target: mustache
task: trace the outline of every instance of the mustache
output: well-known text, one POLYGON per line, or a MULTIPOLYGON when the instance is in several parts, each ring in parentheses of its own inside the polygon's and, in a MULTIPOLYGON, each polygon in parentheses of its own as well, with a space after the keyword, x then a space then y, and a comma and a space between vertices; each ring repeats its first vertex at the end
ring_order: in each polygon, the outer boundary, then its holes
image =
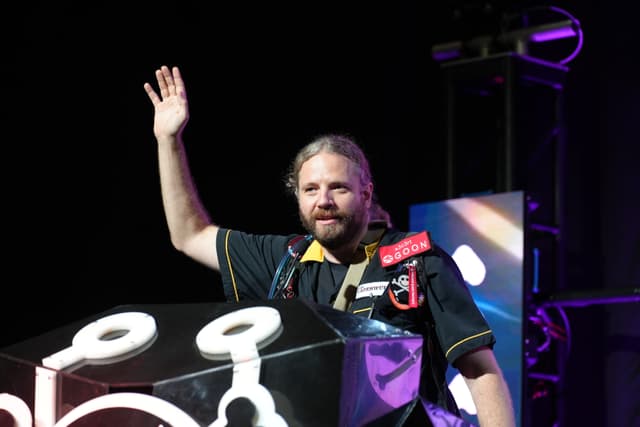
POLYGON ((314 220, 339 219, 340 219, 344 216, 337 210, 333 209, 324 209, 314 214, 313 217, 314 220))

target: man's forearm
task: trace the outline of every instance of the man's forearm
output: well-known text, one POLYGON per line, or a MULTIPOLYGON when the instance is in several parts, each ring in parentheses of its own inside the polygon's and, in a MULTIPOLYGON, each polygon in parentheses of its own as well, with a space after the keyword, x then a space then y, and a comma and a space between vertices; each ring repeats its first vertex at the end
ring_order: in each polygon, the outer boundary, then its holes
POLYGON ((186 241, 210 224, 210 219, 202 204, 191 175, 184 146, 179 139, 174 140, 168 139, 158 142, 158 152, 162 200, 172 243, 178 250, 183 250, 186 241))
POLYGON ((477 411, 478 420, 481 427, 512 427, 516 425, 512 401, 508 387, 504 379, 500 374, 492 373, 486 373, 467 382, 473 398, 477 411))

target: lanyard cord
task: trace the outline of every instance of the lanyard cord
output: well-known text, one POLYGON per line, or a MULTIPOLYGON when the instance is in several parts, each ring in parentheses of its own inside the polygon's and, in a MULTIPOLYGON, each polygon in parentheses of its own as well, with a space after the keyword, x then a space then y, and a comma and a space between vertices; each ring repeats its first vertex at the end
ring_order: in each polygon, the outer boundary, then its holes
POLYGON ((287 252, 283 257, 279 264, 271 284, 268 299, 273 299, 282 292, 291 279, 295 270, 295 265, 297 261, 313 239, 310 234, 303 236, 298 236, 291 240, 287 248, 287 252), (284 271, 286 276, 285 280, 281 280, 284 271))

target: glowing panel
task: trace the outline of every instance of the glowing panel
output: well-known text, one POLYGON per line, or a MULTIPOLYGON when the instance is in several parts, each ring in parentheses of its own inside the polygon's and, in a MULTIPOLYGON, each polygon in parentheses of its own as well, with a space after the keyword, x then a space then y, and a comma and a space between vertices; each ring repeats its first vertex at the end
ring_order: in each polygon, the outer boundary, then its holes
MULTIPOLYGON (((412 231, 429 230, 434 242, 450 253, 458 265, 478 305, 490 324, 496 336, 497 342, 494 349, 512 394, 517 420, 520 425, 523 374, 522 335, 523 309, 524 192, 518 191, 496 194, 461 198, 420 204, 410 205, 409 222, 412 231)), ((470 397, 465 384, 454 377, 457 371, 450 369, 448 373, 450 386, 465 419, 477 425, 474 405, 469 401, 470 397)))

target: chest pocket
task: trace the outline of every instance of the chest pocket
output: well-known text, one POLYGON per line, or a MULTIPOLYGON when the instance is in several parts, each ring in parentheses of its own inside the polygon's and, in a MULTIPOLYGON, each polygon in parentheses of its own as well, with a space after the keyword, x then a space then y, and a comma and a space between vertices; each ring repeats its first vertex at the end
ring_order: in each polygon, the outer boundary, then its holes
POLYGON ((376 282, 372 282, 362 283, 358 286, 354 300, 349 311, 354 314, 371 318, 374 306, 377 302, 379 298, 383 296, 387 291, 389 285, 389 281, 378 281, 376 282))
POLYGON ((351 308, 352 313, 373 319, 380 320, 392 325, 417 333, 423 332, 424 324, 424 312, 428 309, 426 298, 426 281, 422 260, 418 257, 413 257, 398 265, 390 272, 388 281, 384 282, 363 283, 358 288, 357 296, 351 308), (409 304, 412 297, 415 301, 415 307, 409 304), (414 286, 413 291, 410 286, 414 286))

